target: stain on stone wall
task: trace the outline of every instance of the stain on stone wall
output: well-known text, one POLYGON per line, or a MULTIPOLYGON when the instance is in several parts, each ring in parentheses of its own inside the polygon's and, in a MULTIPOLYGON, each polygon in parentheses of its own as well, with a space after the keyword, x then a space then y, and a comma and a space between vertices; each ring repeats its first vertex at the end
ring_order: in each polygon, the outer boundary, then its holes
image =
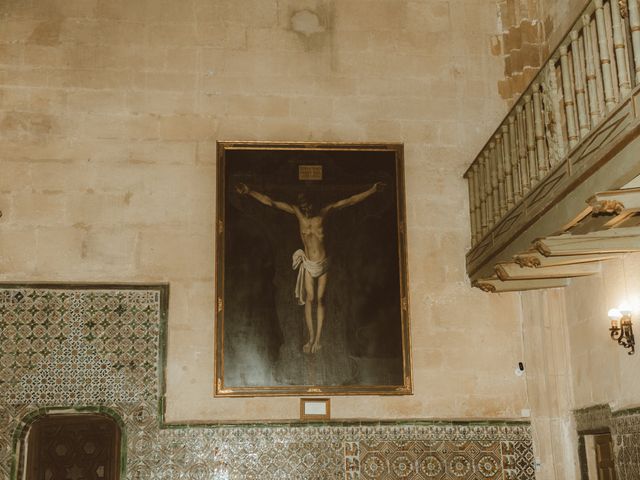
POLYGON ((326 49, 332 49, 332 37, 334 20, 334 10, 332 2, 318 2, 305 8, 300 6, 300 4, 289 4, 287 9, 288 21, 288 29, 297 34, 299 40, 302 44, 305 51, 323 51, 326 49))
POLYGON ((60 43, 60 38, 62 23, 61 19, 45 20, 38 24, 33 31, 27 42, 37 45, 52 46, 60 43))
POLYGON ((514 100, 519 96, 537 73, 548 53, 548 46, 546 42, 544 26, 540 19, 543 14, 538 0, 523 2, 516 0, 499 0, 498 5, 499 24, 503 32, 494 42, 493 52, 503 56, 505 62, 504 79, 499 81, 498 88, 500 95, 505 99, 514 100))

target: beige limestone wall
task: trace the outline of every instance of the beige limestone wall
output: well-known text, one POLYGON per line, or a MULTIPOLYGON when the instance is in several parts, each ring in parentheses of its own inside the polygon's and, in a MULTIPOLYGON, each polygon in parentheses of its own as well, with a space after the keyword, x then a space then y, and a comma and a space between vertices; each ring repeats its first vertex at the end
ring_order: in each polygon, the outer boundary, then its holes
POLYGON ((640 367, 640 358, 638 354, 631 356, 615 342, 609 339, 609 320, 607 316, 608 309, 619 306, 624 301, 636 304, 635 315, 636 325, 640 306, 640 254, 627 254, 619 259, 602 263, 602 275, 573 281, 571 286, 566 290, 566 305, 568 328, 571 333, 570 344, 574 398, 573 409, 582 408, 600 404, 610 404, 613 411, 640 405, 640 377, 637 372, 640 367))
POLYGON ((334 397, 332 411, 335 418, 517 418, 526 404, 524 380, 512 374, 521 354, 519 307, 516 295, 488 295, 469 287, 464 268, 464 255, 469 246, 466 187, 460 175, 499 122, 506 107, 495 91, 503 66, 489 49, 496 29, 495 0, 5 0, 0 3, 0 269, 1 281, 112 282, 170 282, 168 420, 218 421, 297 418, 298 398, 214 399, 213 383, 215 140, 380 141, 405 142, 410 287, 415 395, 404 397, 334 397))
POLYGON ((569 352, 569 330, 565 313, 565 293, 563 289, 549 289, 547 290, 522 292, 522 298, 525 376, 528 403, 531 410, 535 454, 540 463, 536 476, 537 480, 568 480, 578 478, 577 461, 575 443, 575 431, 571 410, 573 404, 572 369, 569 352))
POLYGON ((636 305, 635 317, 640 311, 640 254, 627 254, 617 259, 601 263, 601 274, 574 280, 564 289, 522 293, 524 348, 525 352, 527 396, 531 410, 536 455, 542 463, 537 478, 548 479, 568 479, 579 478, 577 467, 577 435, 573 414, 574 410, 607 403, 613 411, 640 406, 640 378, 637 373, 640 363, 639 355, 629 356, 625 350, 609 338, 607 310, 626 301, 636 305))

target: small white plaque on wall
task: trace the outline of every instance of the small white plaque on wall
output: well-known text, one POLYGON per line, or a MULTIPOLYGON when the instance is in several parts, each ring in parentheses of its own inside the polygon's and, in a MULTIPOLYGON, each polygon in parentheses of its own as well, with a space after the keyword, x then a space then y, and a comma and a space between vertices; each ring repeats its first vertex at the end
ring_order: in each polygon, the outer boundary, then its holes
POLYGON ((330 398, 302 398, 300 405, 300 420, 326 420, 330 419, 330 398))

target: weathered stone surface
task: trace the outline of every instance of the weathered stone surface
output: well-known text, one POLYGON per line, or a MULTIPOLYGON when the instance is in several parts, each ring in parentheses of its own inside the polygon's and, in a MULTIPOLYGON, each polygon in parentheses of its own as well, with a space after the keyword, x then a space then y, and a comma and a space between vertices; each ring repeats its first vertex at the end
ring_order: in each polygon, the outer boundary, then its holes
POLYGON ((489 297, 469 289, 463 257, 469 243, 466 216, 461 214, 467 189, 459 176, 495 126, 506 105, 495 92, 502 61, 491 53, 493 39, 497 33, 494 0, 218 1, 41 0, 36 2, 0 1, 4 27, 0 31, 0 164, 2 255, 0 278, 72 281, 171 282, 170 339, 167 415, 172 419, 230 420, 285 419, 298 416, 296 401, 272 397, 258 402, 250 399, 224 400, 211 398, 213 343, 211 336, 214 290, 215 141, 219 140, 378 141, 405 142, 412 329, 416 355, 416 397, 341 397, 332 410, 336 418, 380 417, 384 418, 467 417, 517 418, 525 404, 522 381, 499 370, 500 365, 511 365, 520 351, 515 296, 489 297), (456 360, 444 368, 452 354, 450 343, 439 341, 450 318, 466 319, 457 328, 466 345, 493 345, 476 358, 473 348, 455 348, 456 360), (184 355, 198 339, 198 359, 184 355), (478 357, 487 370, 479 373, 473 366, 478 357))

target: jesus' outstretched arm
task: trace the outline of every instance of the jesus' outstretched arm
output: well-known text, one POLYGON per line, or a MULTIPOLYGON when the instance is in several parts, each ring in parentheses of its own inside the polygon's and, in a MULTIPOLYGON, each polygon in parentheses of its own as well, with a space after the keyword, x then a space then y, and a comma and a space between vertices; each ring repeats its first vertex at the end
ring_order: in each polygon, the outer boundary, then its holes
POLYGON ((375 193, 383 191, 386 186, 386 184, 382 182, 377 182, 368 189, 364 191, 341 200, 335 202, 331 204, 326 206, 322 209, 322 213, 325 214, 332 210, 337 210, 355 205, 363 201, 375 193))
POLYGON ((267 206, 276 208, 290 214, 295 214, 293 206, 285 202, 277 201, 272 199, 267 195, 253 190, 243 183, 238 183, 235 187, 236 192, 242 195, 248 195, 252 197, 261 203, 267 206))

